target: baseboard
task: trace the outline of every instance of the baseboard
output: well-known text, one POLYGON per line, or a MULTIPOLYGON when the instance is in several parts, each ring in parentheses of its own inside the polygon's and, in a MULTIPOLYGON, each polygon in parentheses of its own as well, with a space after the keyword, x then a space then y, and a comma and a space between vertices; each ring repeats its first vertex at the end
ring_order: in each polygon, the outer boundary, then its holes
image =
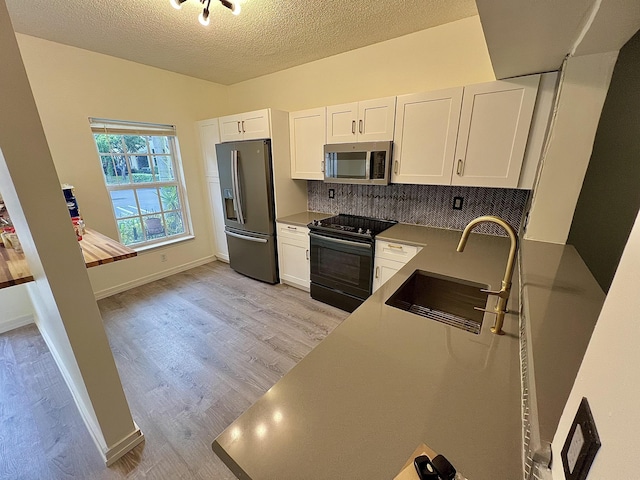
POLYGON ((111 448, 104 453, 106 466, 109 467, 127 453, 138 445, 144 441, 144 436, 137 424, 134 421, 135 430, 111 448))
POLYGON ((219 254, 214 255, 216 256, 217 260, 221 261, 225 263, 229 263, 229 255, 219 254))
POLYGON ((0 321, 0 334, 4 333, 17 328, 34 323, 35 323, 35 318, 33 314, 28 314, 4 321, 0 321))
POLYGON ((97 301, 99 300, 128 290, 184 271, 209 263, 216 260, 215 256, 211 255, 200 259, 165 270, 118 285, 109 288, 94 292, 97 301))

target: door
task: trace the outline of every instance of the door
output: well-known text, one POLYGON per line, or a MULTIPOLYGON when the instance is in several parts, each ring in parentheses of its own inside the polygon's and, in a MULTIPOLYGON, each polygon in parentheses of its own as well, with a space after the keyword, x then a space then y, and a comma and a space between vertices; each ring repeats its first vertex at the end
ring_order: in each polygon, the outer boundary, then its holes
POLYGON ((359 298, 365 299, 370 295, 372 286, 373 244, 322 235, 312 232, 309 234, 310 242, 311 272, 310 276, 313 283, 359 298))
POLYGON ((239 141, 243 140, 243 135, 241 123, 242 121, 242 115, 238 114, 236 115, 232 115, 219 118, 220 137, 222 142, 239 141))
POLYGON ((338 105, 327 107, 326 113, 327 117, 327 144, 344 143, 354 142, 357 138, 357 126, 358 102, 353 103, 338 105))
POLYGON ((229 251, 230 267, 236 271, 252 278, 273 284, 278 282, 278 273, 276 261, 276 244, 274 235, 264 235, 251 233, 241 230, 237 230, 227 227, 225 232, 229 251))
POLYGON ((453 168, 463 92, 463 87, 439 91, 399 96, 397 100, 395 137, 394 142, 394 160, 391 181, 395 183, 450 185, 453 168))
POLYGON ((374 292, 383 285, 404 266, 404 263, 398 262, 376 257, 375 261, 375 265, 373 287, 374 292))
POLYGON ((250 112, 242 114, 241 123, 241 129, 243 133, 243 140, 262 139, 266 139, 271 137, 270 132, 269 109, 264 109, 258 111, 250 112))
POLYGON ((370 141, 389 141, 393 140, 394 130, 394 124, 396 101, 396 97, 388 97, 384 98, 358 102, 358 136, 357 140, 361 142, 370 141))
POLYGON ((291 175, 292 179, 323 180, 324 146, 326 142, 326 112, 325 107, 290 113, 289 121, 290 131, 291 165, 291 175))
POLYGON ((265 234, 274 234, 274 207, 270 141, 266 140, 253 141, 222 144, 216 146, 225 225, 234 229, 265 234))
POLYGON ((468 86, 464 90, 461 116, 452 181, 452 185, 480 186, 510 188, 517 187, 529 133, 537 92, 540 75, 533 75, 527 77, 468 86))
POLYGON ((216 245, 215 254, 217 258, 229 262, 229 256, 224 221, 223 204, 221 194, 219 178, 213 177, 208 177, 207 181, 209 192, 211 209, 213 214, 213 219, 212 219, 214 235, 216 245))

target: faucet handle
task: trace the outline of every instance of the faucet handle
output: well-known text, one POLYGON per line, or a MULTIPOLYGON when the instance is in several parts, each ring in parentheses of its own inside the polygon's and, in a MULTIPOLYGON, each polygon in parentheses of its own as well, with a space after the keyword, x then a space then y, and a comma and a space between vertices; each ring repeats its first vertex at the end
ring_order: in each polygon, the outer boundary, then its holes
POLYGON ((496 314, 499 313, 495 310, 487 309, 483 307, 474 306, 474 310, 482 311, 488 313, 496 314))
POLYGON ((484 289, 479 290, 484 293, 487 293, 491 295, 500 295, 502 292, 502 290, 496 290, 484 289))

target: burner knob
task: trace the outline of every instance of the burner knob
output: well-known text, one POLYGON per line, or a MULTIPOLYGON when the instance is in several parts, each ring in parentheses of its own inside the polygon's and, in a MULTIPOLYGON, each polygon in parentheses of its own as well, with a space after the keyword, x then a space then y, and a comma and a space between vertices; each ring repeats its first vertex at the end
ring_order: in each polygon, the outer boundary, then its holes
POLYGON ((362 228, 358 228, 357 233, 361 234, 363 233, 363 229, 362 228))
POLYGON ((371 235, 372 233, 370 229, 367 229, 365 233, 368 235, 371 235))
POLYGON ((321 222, 318 220, 313 220, 313 225, 316 226, 320 226, 321 222))

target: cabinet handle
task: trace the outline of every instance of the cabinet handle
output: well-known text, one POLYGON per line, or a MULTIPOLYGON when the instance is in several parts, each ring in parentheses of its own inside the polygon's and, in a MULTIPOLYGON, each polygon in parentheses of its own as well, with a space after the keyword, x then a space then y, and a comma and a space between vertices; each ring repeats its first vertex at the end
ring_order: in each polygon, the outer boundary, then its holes
POLYGON ((461 176, 463 175, 464 167, 464 163, 462 159, 459 159, 457 165, 457 175, 461 176))
POLYGON ((242 123, 242 131, 243 133, 247 132, 245 130, 245 123, 244 121, 240 122, 242 123))
POLYGON ((325 161, 323 161, 325 160, 321 161, 321 172, 323 172, 324 174, 325 170, 325 161))
POLYGON ((403 247, 398 245, 388 244, 388 247, 394 249, 403 250, 403 247))
POLYGON ((362 134, 363 132, 363 121, 361 118, 359 121, 359 133, 362 134))
POLYGON ((397 174, 398 174, 399 164, 400 163, 396 160, 394 163, 394 173, 397 174))
POLYGON ((242 133, 240 123, 240 121, 237 122, 238 133, 242 133))
POLYGON ((356 121, 354 120, 352 120, 352 134, 355 134, 356 132, 356 121))
POLYGON ((306 260, 309 260, 309 249, 307 249, 306 252, 306 260))
POLYGON ((287 226, 287 228, 293 230, 297 230, 297 227, 289 226, 287 226))
POLYGON ((379 278, 379 266, 376 266, 375 273, 375 277, 376 279, 379 278))

